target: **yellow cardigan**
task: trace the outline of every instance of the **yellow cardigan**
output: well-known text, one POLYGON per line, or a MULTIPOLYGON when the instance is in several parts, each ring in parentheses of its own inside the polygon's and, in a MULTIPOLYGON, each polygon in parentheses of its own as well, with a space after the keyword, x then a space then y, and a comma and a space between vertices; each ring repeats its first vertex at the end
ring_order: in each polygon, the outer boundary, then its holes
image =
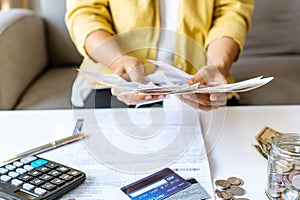
MULTIPOLYGON (((155 59, 156 51, 154 50, 159 38, 159 29, 152 29, 148 27, 160 28, 159 4, 158 0, 67 0, 67 10, 65 20, 71 37, 76 46, 81 54, 88 59, 84 47, 85 40, 90 33, 100 29, 105 30, 113 35, 118 34, 124 34, 127 42, 131 42, 135 40, 142 40, 142 43, 128 49, 127 54, 143 47, 138 45, 146 45, 143 51, 136 54, 143 62, 146 58, 155 59), (136 35, 136 37, 125 36, 127 31, 133 31, 136 35), (143 34, 151 32, 151 36, 145 38, 143 34), (145 48, 147 46, 151 48, 145 48)), ((206 49, 210 43, 217 39, 225 36, 230 37, 239 45, 241 51, 243 47, 245 38, 250 26, 254 0, 180 0, 178 15, 177 39, 176 52, 179 56, 175 56, 174 61, 175 66, 180 65, 182 70, 191 74, 195 74, 198 68, 204 65, 199 57, 203 57, 202 52, 197 52, 196 45, 206 49)), ((102 65, 95 66, 90 60, 86 60, 83 65, 85 69, 96 71, 105 71, 102 65)), ((145 67, 148 74, 152 71, 152 67, 145 67)), ((112 73, 108 69, 107 73, 112 73)))

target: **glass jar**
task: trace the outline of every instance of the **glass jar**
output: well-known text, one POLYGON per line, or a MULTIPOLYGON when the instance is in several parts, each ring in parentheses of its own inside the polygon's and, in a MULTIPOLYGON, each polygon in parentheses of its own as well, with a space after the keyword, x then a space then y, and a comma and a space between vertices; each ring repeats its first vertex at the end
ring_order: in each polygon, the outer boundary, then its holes
POLYGON ((300 138, 300 134, 291 133, 278 136, 273 139, 271 152, 268 158, 268 165, 266 193, 269 199, 275 200, 295 200, 300 199, 300 138))

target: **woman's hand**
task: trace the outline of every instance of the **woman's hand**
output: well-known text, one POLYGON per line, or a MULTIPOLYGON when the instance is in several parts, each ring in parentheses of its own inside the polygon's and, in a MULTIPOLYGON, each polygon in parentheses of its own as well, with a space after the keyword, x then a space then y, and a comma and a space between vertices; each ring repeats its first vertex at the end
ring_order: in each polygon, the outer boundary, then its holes
MULTIPOLYGON (((111 64, 110 68, 114 69, 115 74, 119 75, 121 77, 127 81, 137 82, 144 83, 144 66, 139 59, 130 56, 124 55, 111 64)), ((119 88, 111 88, 111 93, 115 96, 121 101, 127 104, 128 105, 134 105, 148 101, 149 101, 155 100, 166 97, 163 95, 159 96, 140 93, 131 90, 131 91, 119 88)))
MULTIPOLYGON (((195 108, 207 111, 214 109, 226 104, 226 94, 225 92, 223 93, 209 93, 205 94, 201 93, 188 94, 184 94, 180 96, 180 99, 184 102, 195 108)), ((220 72, 218 68, 212 65, 208 65, 210 66, 205 66, 201 68, 195 76, 188 81, 188 84, 191 85, 198 83, 200 83, 199 87, 204 86, 214 86, 218 85, 227 84, 228 82, 225 75, 220 72)))
POLYGON ((140 60, 134 57, 123 55, 111 64, 109 67, 113 69, 115 74, 119 75, 121 77, 127 81, 135 82, 144 83, 144 66, 140 60))

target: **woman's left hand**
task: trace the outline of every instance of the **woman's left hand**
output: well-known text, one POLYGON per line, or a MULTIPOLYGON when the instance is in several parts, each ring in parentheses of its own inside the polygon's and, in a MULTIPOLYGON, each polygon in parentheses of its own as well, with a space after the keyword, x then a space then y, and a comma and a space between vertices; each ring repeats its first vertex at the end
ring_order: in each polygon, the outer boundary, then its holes
MULTIPOLYGON (((223 93, 200 93, 188 94, 184 94, 179 97, 182 101, 195 108, 207 111, 218 108, 218 107, 226 104, 227 100, 227 96, 225 92, 223 93)), ((199 87, 204 86, 214 86, 218 85, 227 84, 228 82, 226 76, 227 75, 222 74, 216 66, 212 65, 208 65, 201 68, 195 76, 191 78, 188 82, 189 85, 194 85, 192 84, 200 83, 199 87)))

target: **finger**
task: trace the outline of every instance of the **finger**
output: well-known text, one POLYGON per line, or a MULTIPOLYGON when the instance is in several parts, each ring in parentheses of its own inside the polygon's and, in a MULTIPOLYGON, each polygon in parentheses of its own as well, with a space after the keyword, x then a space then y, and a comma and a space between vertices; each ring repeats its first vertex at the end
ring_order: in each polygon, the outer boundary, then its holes
POLYGON ((133 66, 127 67, 126 72, 130 78, 131 81, 136 82, 144 83, 145 82, 144 79, 144 66, 142 65, 138 65, 140 66, 133 66))
POLYGON ((139 102, 134 101, 126 96, 120 95, 121 96, 116 96, 118 100, 123 102, 128 105, 135 105, 139 102))
POLYGON ((115 68, 114 73, 122 77, 123 75, 124 73, 125 75, 126 71, 124 67, 120 66, 119 66, 115 68))
POLYGON ((151 100, 153 99, 151 95, 140 95, 139 93, 132 91, 124 91, 120 90, 117 92, 114 91, 114 95, 115 95, 120 98, 122 98, 123 101, 130 102, 134 102, 129 104, 137 103, 141 103, 146 101, 151 100))
POLYGON ((225 105, 227 101, 227 98, 226 93, 211 93, 209 98, 213 106, 214 105, 225 105))
POLYGON ((122 78, 127 81, 131 81, 131 80, 128 74, 126 73, 125 73, 121 75, 122 78))
POLYGON ((183 94, 182 97, 189 100, 194 102, 198 104, 207 105, 211 105, 211 101, 209 99, 209 94, 183 94))
POLYGON ((179 96, 180 100, 189 105, 193 107, 193 108, 200 109, 205 111, 209 111, 213 109, 213 107, 209 105, 203 105, 190 100, 191 99, 187 99, 181 96, 179 96))
POLYGON ((143 99, 148 100, 152 100, 165 99, 166 97, 167 96, 163 94, 157 95, 151 95, 143 93, 139 93, 137 94, 146 97, 143 99))
POLYGON ((188 80, 188 84, 191 85, 198 83, 202 84, 206 81, 204 81, 204 77, 202 76, 200 72, 197 73, 197 74, 192 77, 192 78, 188 80))
POLYGON ((112 95, 116 96, 120 94, 124 95, 132 93, 132 91, 123 89, 122 88, 118 88, 112 87, 111 90, 112 95))

